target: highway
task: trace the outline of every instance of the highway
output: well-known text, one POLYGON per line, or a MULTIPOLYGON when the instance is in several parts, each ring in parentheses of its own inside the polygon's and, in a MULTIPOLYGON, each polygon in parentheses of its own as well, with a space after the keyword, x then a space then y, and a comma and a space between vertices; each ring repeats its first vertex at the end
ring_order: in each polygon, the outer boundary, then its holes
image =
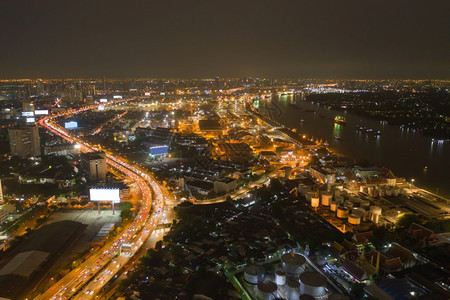
POLYGON ((52 121, 57 118, 96 108, 96 105, 74 110, 40 119, 39 124, 55 134, 71 142, 79 145, 82 152, 87 152, 103 150, 106 154, 108 165, 124 174, 128 178, 134 180, 142 192, 142 202, 139 210, 134 220, 119 234, 100 249, 83 263, 65 276, 51 287, 44 293, 34 299, 68 299, 73 297, 77 299, 91 299, 95 297, 97 292, 126 264, 131 257, 151 235, 158 224, 165 222, 164 209, 166 200, 171 198, 167 191, 148 173, 139 167, 128 163, 125 159, 104 150, 98 145, 92 145, 83 141, 52 121), (128 250, 126 255, 119 253, 123 244, 132 245, 131 251, 128 250))

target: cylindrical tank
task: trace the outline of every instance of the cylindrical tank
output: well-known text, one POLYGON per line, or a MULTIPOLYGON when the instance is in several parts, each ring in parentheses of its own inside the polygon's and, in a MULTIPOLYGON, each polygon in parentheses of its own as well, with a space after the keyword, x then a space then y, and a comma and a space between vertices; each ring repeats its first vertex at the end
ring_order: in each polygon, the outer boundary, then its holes
POLYGON ((370 209, 369 216, 370 214, 370 219, 373 223, 377 224, 381 215, 382 211, 382 208, 378 206, 371 206, 370 209))
POLYGON ((352 209, 354 205, 351 201, 345 201, 344 203, 344 207, 345 206, 350 209, 352 209))
POLYGON ((337 189, 335 190, 334 191, 334 196, 337 197, 341 196, 341 191, 337 189))
POLYGON ((384 197, 386 195, 386 191, 385 187, 381 187, 379 193, 380 197, 384 197))
POLYGON ((337 205, 335 201, 331 201, 330 204, 330 210, 334 212, 335 210, 336 212, 337 206, 337 205))
POLYGON ((370 205, 370 201, 366 200, 360 200, 360 207, 364 208, 368 208, 370 205))
POLYGON ((331 198, 332 200, 332 195, 328 193, 325 193, 321 195, 321 204, 324 206, 329 206, 330 204, 331 198))
POLYGON ((282 254, 281 260, 282 266, 284 271, 289 274, 293 275, 297 275, 301 273, 303 271, 306 261, 305 257, 299 254, 293 253, 287 253, 283 255, 282 254))
POLYGON ((300 284, 298 280, 289 280, 287 284, 287 299, 290 300, 295 300, 299 299, 300 293, 300 284))
POLYGON ((275 272, 275 282, 276 284, 281 286, 285 285, 286 281, 286 273, 283 271, 279 270, 275 272))
POLYGON ((257 286, 257 289, 258 299, 265 300, 271 300, 275 298, 274 295, 274 294, 277 290, 277 286, 274 282, 270 281, 267 281, 263 282, 259 282, 257 286))
POLYGON ((351 213, 356 215, 360 217, 361 218, 363 217, 365 213, 365 209, 360 207, 354 207, 351 212, 351 213))
POLYGON ((305 294, 310 295, 314 297, 319 297, 325 294, 326 292, 325 288, 327 283, 327 281, 325 277, 320 274, 316 272, 304 272, 299 276, 300 282, 300 290, 302 294, 305 294))
POLYGON ((399 194, 399 188, 398 187, 394 187, 393 190, 393 196, 398 196, 399 194))
POLYGON ((265 272, 264 267, 256 265, 248 265, 244 270, 244 280, 251 284, 257 284, 263 277, 265 272))
POLYGON ((343 196, 336 196, 335 199, 336 203, 343 203, 344 201, 344 200, 343 196))
POLYGON ((340 218, 344 219, 348 218, 349 210, 347 207, 338 207, 337 210, 337 217, 340 218))
POLYGON ((319 206, 319 198, 317 197, 312 197, 311 200, 311 205, 314 209, 315 208, 319 206))
POLYGON ((388 188, 387 190, 386 188, 386 196, 391 196, 392 194, 392 189, 388 188))
POLYGON ((382 213, 382 208, 378 206, 374 206, 376 205, 370 207, 370 213, 372 214, 376 214, 381 215, 382 213))
POLYGON ((363 193, 365 192, 365 186, 361 185, 360 188, 360 192, 363 193))
POLYGON ((353 213, 348 216, 348 222, 353 225, 359 225, 361 221, 361 217, 353 213))
POLYGON ((315 196, 316 193, 312 191, 308 191, 305 196, 307 200, 311 200, 312 197, 316 197, 315 196))
POLYGON ((367 188, 368 192, 369 195, 373 195, 374 191, 375 191, 375 187, 374 186, 370 186, 367 188))

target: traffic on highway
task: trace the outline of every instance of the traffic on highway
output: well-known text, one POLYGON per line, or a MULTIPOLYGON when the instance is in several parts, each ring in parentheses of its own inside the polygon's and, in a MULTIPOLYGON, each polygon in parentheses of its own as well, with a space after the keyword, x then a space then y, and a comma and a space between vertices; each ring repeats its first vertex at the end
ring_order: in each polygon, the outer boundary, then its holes
MULTIPOLYGON (((164 221, 163 215, 166 200, 171 195, 155 180, 153 176, 138 166, 130 164, 123 158, 103 149, 98 145, 92 145, 82 140, 54 122, 56 118, 74 114, 99 107, 96 104, 76 110, 72 110, 40 119, 39 124, 55 134, 72 143, 76 143, 82 152, 102 151, 106 152, 107 163, 110 167, 119 171, 126 177, 135 181, 141 191, 142 197, 140 208, 133 221, 119 234, 113 240, 108 242, 92 256, 53 285, 44 293, 35 299, 67 299, 71 298, 78 299, 92 299, 118 272, 132 257, 152 234, 158 224, 164 221), (130 248, 125 251, 121 251, 124 245, 130 248)), ((110 103, 119 104, 132 99, 128 99, 110 103)))

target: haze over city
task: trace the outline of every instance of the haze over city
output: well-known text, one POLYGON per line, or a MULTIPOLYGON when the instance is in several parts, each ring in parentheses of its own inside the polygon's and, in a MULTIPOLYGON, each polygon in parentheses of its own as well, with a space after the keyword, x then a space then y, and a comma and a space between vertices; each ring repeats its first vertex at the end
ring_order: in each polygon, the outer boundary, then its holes
POLYGON ((392 78, 449 79, 448 1, 331 1, 180 1, 52 1, 3 1, 0 5, 0 36, 2 46, 0 50, 0 78, 85 78, 106 76, 110 78, 143 77, 240 77, 244 76, 265 77, 326 78, 392 78))

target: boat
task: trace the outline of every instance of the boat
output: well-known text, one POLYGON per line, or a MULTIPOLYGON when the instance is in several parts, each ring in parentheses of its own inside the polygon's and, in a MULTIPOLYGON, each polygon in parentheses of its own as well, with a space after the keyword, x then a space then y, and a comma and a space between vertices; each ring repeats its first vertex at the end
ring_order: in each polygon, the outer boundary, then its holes
POLYGON ((340 124, 346 124, 347 122, 346 118, 342 116, 336 116, 334 120, 335 123, 340 124))

